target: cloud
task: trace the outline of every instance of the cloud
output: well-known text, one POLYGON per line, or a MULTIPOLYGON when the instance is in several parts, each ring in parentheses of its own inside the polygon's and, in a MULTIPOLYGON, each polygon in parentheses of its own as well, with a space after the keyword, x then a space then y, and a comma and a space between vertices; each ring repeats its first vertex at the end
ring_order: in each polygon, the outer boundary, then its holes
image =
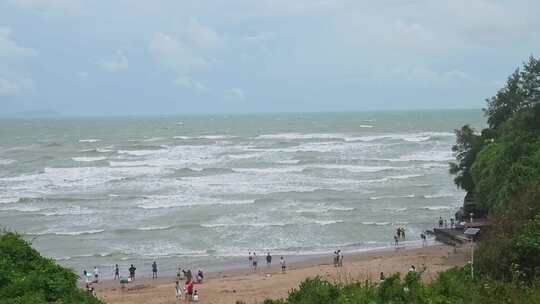
POLYGON ((200 82, 192 80, 192 79, 185 77, 178 77, 172 82, 176 85, 187 88, 194 89, 198 91, 206 91, 210 89, 208 88, 200 82))
POLYGON ((208 88, 199 82, 192 79, 193 74, 208 69, 212 62, 212 54, 222 46, 223 42, 221 38, 215 30, 208 26, 203 25, 195 19, 193 19, 173 34, 168 34, 161 32, 154 33, 149 45, 149 50, 159 64, 164 67, 176 73, 177 77, 172 83, 180 86, 200 90, 207 90, 208 88))
POLYGON ((38 53, 33 49, 19 46, 11 37, 11 32, 10 28, 6 27, 0 27, 0 58, 5 57, 22 57, 33 56, 38 53))
POLYGON ((160 32, 154 34, 149 46, 150 51, 161 65, 175 71, 180 75, 188 75, 194 71, 207 68, 209 63, 202 57, 188 44, 174 38, 169 35, 160 32))
POLYGON ((15 80, 11 80, 0 76, 0 96, 18 96, 24 94, 24 93, 33 89, 33 82, 30 78, 26 78, 15 80))
POLYGON ((110 72, 117 72, 128 69, 129 65, 129 63, 128 59, 121 51, 117 51, 117 55, 115 59, 111 59, 103 60, 97 64, 104 70, 110 72))
POLYGON ((224 91, 224 95, 223 96, 224 100, 229 101, 242 101, 246 99, 244 91, 238 88, 231 88, 224 91))
POLYGON ((42 12, 54 13, 73 14, 79 14, 82 10, 82 2, 79 0, 9 0, 9 2, 16 6, 20 8, 34 10, 42 12))

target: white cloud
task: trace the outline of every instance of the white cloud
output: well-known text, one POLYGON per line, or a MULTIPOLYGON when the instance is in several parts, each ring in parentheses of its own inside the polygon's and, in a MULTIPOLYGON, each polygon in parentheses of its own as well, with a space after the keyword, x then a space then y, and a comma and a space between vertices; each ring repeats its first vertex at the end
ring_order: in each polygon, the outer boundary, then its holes
POLYGON ((19 79, 15 80, 11 80, 0 76, 0 96, 18 96, 24 93, 33 89, 33 81, 28 78, 19 79))
POLYGON ((110 72, 117 72, 128 69, 129 65, 129 62, 127 57, 120 51, 118 51, 115 59, 111 59, 103 60, 97 64, 104 70, 110 72))
POLYGON ((48 12, 70 14, 79 14, 82 10, 82 4, 81 0, 9 0, 12 4, 18 7, 25 9, 30 9, 43 12, 48 12))
POLYGON ((32 56, 38 54, 34 49, 19 46, 11 37, 11 32, 10 28, 4 27, 0 27, 0 58, 5 57, 19 57, 32 56))
POLYGON ((207 91, 208 89, 207 87, 200 82, 196 81, 193 80, 187 77, 178 77, 172 82, 176 85, 187 88, 194 89, 198 91, 207 91))
POLYGON ((238 88, 231 88, 226 90, 225 89, 223 97, 225 99, 223 100, 232 101, 242 101, 246 99, 244 91, 238 88))
POLYGON ((156 58, 160 64, 175 71, 181 76, 190 74, 194 71, 208 67, 208 62, 196 52, 194 50, 191 46, 164 33, 155 33, 151 41, 149 48, 151 52, 156 58))

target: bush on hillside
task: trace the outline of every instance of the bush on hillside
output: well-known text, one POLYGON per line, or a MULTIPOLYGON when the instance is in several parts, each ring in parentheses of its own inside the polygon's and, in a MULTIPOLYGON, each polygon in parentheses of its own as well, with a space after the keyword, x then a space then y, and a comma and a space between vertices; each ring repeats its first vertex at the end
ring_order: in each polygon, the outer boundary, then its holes
POLYGON ((46 304, 51 303, 74 304, 96 304, 103 303, 98 300, 87 293, 77 288, 77 276, 71 271, 56 264, 53 260, 43 257, 24 240, 19 235, 12 233, 2 233, 0 236, 0 295, 1 303, 10 304, 46 304))

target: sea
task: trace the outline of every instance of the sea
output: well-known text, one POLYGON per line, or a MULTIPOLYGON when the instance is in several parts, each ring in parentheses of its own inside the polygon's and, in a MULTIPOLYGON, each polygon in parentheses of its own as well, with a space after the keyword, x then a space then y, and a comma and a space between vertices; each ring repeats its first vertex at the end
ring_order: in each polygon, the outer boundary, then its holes
POLYGON ((464 193, 453 184, 448 164, 454 158, 451 148, 455 141, 454 130, 466 124, 479 128, 484 124, 481 110, 414 110, 380 112, 201 115, 184 116, 24 119, 0 119, 0 227, 19 233, 44 255, 78 272, 98 266, 105 276, 112 276, 113 264, 119 264, 123 273, 131 263, 142 273, 150 273, 150 264, 156 260, 162 272, 173 273, 177 267, 216 271, 247 264, 247 253, 285 255, 290 259, 329 254, 338 248, 347 253, 392 247, 396 227, 405 227, 407 237, 404 244, 417 245, 421 231, 433 228, 439 217, 450 218, 463 202, 464 193))

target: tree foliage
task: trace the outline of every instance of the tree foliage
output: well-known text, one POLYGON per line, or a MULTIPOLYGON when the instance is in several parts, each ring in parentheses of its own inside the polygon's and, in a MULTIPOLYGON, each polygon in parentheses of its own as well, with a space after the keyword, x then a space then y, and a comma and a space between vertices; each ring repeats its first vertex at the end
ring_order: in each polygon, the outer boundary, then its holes
POLYGON ((454 179, 455 184, 462 189, 469 192, 474 190, 474 181, 471 174, 471 168, 475 161, 477 154, 482 148, 484 140, 481 135, 476 134, 475 130, 468 125, 464 125, 460 130, 455 130, 456 136, 456 144, 451 148, 456 157, 456 162, 450 163, 450 173, 456 175, 454 179))
POLYGON ((44 258, 25 241, 19 236, 13 233, 4 233, 0 235, 0 303, 7 304, 47 304, 51 303, 74 304, 98 304, 102 303, 77 287, 77 277, 72 271, 58 265, 50 259, 44 258))

